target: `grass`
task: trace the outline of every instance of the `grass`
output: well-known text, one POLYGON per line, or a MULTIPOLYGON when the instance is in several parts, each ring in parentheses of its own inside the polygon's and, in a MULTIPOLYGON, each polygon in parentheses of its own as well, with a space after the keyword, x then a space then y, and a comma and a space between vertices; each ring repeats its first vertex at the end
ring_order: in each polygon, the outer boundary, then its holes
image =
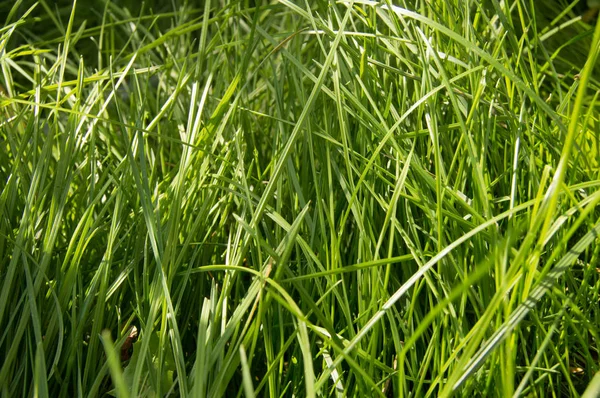
POLYGON ((0 395, 45 397, 226 396, 529 396, 533 397, 592 396, 599 394, 600 271, 600 123, 598 114, 600 27, 581 1, 350 1, 207 2, 198 7, 192 2, 28 1, 0 2, 0 85, 0 395))

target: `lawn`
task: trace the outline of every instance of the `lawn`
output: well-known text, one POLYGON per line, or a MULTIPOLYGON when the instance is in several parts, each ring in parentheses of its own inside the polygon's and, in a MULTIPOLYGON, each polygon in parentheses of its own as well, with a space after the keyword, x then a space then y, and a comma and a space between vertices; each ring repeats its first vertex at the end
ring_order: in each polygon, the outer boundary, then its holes
POLYGON ((297 397, 600 396, 600 66, 600 30, 594 1, 474 0, 203 1, 5 0, 0 1, 0 268, 0 396, 47 397, 297 397))

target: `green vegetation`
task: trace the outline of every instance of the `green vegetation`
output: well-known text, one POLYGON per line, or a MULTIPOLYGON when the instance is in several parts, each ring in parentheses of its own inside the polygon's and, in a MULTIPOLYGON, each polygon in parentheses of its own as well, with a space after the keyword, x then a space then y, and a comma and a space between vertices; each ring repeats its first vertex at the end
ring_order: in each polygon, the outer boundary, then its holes
POLYGON ((190 1, 40 1, 0 2, 0 85, 0 394, 4 396, 75 397, 360 396, 368 397, 503 396, 557 397, 600 394, 599 358, 600 330, 600 126, 598 114, 600 27, 581 1, 476 0, 350 1, 207 1, 199 6, 190 1))

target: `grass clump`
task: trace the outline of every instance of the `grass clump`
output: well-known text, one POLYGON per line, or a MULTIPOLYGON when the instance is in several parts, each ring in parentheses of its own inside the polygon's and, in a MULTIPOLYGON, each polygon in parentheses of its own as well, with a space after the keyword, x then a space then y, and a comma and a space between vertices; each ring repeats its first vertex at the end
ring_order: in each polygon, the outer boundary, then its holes
POLYGON ((600 30, 580 2, 489 1, 352 1, 206 2, 201 7, 185 2, 41 1, 2 2, 0 41, 0 354, 0 391, 3 396, 325 396, 595 396, 598 392, 600 211, 600 132, 597 107, 599 84, 596 61, 600 47, 600 30))

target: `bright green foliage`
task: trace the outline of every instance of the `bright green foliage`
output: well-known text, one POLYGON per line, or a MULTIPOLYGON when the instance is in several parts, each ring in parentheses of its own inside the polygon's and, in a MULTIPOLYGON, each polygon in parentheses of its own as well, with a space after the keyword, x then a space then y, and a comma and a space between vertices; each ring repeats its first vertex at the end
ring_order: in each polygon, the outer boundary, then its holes
MULTIPOLYGON (((159 343, 160 339, 156 332, 151 335, 148 351, 149 355, 152 359, 152 367, 148 367, 148 380, 142 384, 146 387, 140 387, 141 394, 149 396, 162 396, 169 392, 173 385, 173 377, 175 370, 175 362, 172 351, 161 352, 159 343), (162 394, 157 394, 157 390, 152 387, 155 384, 160 386, 162 394), (160 379, 160 384, 157 384, 157 379, 160 379), (159 374, 159 361, 161 363, 160 370, 159 374)), ((123 377, 126 385, 130 387, 134 385, 134 373, 137 366, 140 361, 141 342, 137 341, 133 346, 133 352, 129 361, 123 372, 123 377)))
POLYGON ((446 397, 451 396, 595 396, 599 393, 600 297, 600 115, 598 111, 600 23, 584 1, 474 0, 204 1, 0 0, 0 290, 0 395, 48 397, 145 396, 217 397, 224 396, 446 397), (140 333, 135 344, 128 335, 134 325, 140 333))

